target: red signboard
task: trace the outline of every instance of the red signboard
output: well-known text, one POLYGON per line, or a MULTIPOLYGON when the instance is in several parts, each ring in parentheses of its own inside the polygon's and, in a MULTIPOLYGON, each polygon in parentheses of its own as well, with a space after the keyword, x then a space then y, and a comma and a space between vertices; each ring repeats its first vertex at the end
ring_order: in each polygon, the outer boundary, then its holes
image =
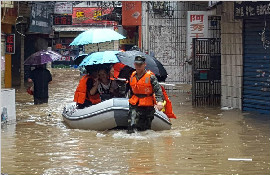
POLYGON ((56 44, 55 48, 56 46, 56 49, 61 49, 62 48, 62 44, 56 44))
POLYGON ((15 52, 15 34, 6 34, 6 54, 14 54, 15 52))
POLYGON ((72 25, 72 16, 70 15, 56 15, 58 16, 53 16, 53 25, 72 25))
POLYGON ((101 17, 103 15, 109 14, 112 12, 113 8, 102 9, 100 8, 85 8, 87 7, 75 8, 74 6, 73 10, 72 19, 73 24, 71 25, 86 24, 115 24, 115 22, 114 21, 110 21, 102 20, 101 17))
POLYGON ((141 24, 142 5, 142 2, 140 1, 122 1, 122 25, 125 26, 140 26, 141 24))

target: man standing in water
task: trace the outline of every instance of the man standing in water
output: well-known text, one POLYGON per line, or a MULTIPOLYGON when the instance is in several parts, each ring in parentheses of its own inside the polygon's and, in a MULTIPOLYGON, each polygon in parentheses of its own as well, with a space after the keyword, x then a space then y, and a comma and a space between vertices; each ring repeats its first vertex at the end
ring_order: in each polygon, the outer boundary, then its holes
POLYGON ((154 117, 155 109, 154 107, 156 102, 156 108, 160 111, 163 107, 163 96, 161 88, 155 75, 150 71, 145 70, 146 65, 145 61, 145 57, 141 56, 135 56, 134 64, 136 71, 133 72, 130 78, 130 82, 129 83, 131 88, 131 92, 129 102, 128 125, 128 129, 127 133, 134 133, 134 129, 141 131, 148 130, 146 129, 151 129, 151 124, 154 117))
POLYGON ((44 103, 48 103, 48 97, 49 99, 48 92, 48 84, 52 81, 52 77, 50 71, 46 69, 46 64, 42 64, 44 65, 38 65, 32 72, 31 70, 30 76, 27 81, 34 84, 34 94, 33 92, 34 99, 34 103, 35 105, 44 103))

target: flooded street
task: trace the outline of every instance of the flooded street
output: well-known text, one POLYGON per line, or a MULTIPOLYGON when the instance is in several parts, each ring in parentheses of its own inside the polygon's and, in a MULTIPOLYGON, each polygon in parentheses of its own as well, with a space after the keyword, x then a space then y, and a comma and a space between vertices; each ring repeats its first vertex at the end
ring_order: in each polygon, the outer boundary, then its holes
POLYGON ((61 113, 65 104, 72 101, 75 90, 80 78, 78 70, 70 69, 52 69, 53 82, 49 87, 49 104, 33 105, 33 97, 26 93, 26 88, 16 89, 16 108, 17 120, 16 124, 2 126, 1 147, 1 172, 11 175, 30 175, 34 174, 43 175, 87 175, 91 174, 114 175, 122 174, 139 175, 165 175, 208 174, 249 174, 264 175, 270 173, 270 117, 249 114, 236 110, 221 110, 217 108, 192 108, 190 93, 169 93, 177 119, 172 119, 172 129, 168 131, 146 131, 129 135, 124 131, 96 131, 69 129, 63 122, 61 113))

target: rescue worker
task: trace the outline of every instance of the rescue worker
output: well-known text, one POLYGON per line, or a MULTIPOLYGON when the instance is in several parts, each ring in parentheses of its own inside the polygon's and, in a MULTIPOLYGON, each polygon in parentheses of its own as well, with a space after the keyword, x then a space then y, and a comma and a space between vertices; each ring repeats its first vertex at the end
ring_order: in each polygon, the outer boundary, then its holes
POLYGON ((163 97, 162 90, 155 75, 150 71, 145 70, 146 65, 145 61, 145 57, 141 56, 135 56, 134 64, 136 71, 133 72, 130 78, 129 84, 131 89, 130 90, 129 108, 128 119, 128 129, 127 133, 134 133, 134 129, 141 131, 148 130, 146 129, 151 129, 151 124, 154 117, 155 110, 154 105, 159 111, 163 109, 163 97))
POLYGON ((82 77, 78 85, 74 95, 74 99, 73 101, 77 103, 77 108, 80 109, 102 102, 101 101, 100 95, 97 90, 99 82, 98 79, 97 71, 93 71, 87 70, 87 74, 82 77))

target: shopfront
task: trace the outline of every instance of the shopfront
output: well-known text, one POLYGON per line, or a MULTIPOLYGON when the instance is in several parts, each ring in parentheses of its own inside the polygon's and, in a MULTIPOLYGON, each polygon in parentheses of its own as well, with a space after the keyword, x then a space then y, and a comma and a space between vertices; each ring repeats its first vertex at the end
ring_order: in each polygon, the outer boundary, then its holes
POLYGON ((270 2, 241 2, 239 3, 235 3, 235 18, 243 19, 243 78, 242 107, 243 111, 253 111, 265 114, 270 114, 270 2))
MULTIPOLYGON (((118 43, 113 41, 111 42, 100 43, 97 48, 97 44, 90 44, 82 46, 70 46, 70 43, 81 33, 88 30, 96 28, 109 28, 115 30, 117 27, 118 23, 114 21, 103 20, 99 17, 108 14, 112 12, 113 8, 102 9, 95 7, 73 7, 71 12, 67 14, 58 14, 54 14, 53 19, 53 23, 54 37, 52 41, 52 46, 53 50, 61 54, 62 58, 58 61, 53 62, 53 67, 74 66, 74 59, 80 54, 85 53, 89 53, 98 51, 113 50, 118 50, 118 43)), ((57 12, 62 13, 62 10, 58 9, 57 12)))

